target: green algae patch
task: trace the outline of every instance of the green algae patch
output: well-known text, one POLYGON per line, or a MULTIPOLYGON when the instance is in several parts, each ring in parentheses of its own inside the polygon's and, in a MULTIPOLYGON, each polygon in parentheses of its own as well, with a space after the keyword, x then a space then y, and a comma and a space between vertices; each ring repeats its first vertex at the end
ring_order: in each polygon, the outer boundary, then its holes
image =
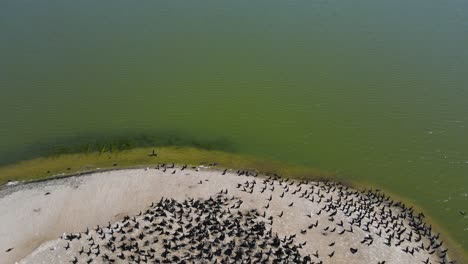
POLYGON ((335 176, 331 173, 302 166, 297 166, 274 161, 220 151, 208 150, 186 147, 163 147, 159 148, 141 148, 112 152, 99 152, 68 154, 38 158, 0 167, 0 185, 10 181, 27 181, 42 180, 57 177, 63 177, 80 173, 104 170, 152 166, 163 163, 187 164, 192 166, 209 165, 220 168, 253 170, 262 173, 268 173, 281 175, 285 177, 300 179, 313 179, 318 180, 333 179, 335 176), (156 157, 152 155, 154 149, 156 153, 156 157))

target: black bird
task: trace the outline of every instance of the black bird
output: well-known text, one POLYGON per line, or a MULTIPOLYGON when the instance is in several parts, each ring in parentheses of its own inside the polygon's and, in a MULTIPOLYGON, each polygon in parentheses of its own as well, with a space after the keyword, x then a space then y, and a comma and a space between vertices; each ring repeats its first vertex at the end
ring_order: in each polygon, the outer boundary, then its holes
POLYGON ((148 156, 155 156, 153 157, 157 156, 157 154, 154 148, 152 151, 152 152, 153 153, 148 156))
POLYGON ((311 254, 317 258, 319 258, 318 250, 316 250, 316 253, 311 254))
MULTIPOLYGON (((77 253, 88 255, 92 262, 101 261, 93 255, 99 255, 105 263, 113 263, 119 260, 135 263, 189 263, 201 258, 211 263, 236 263, 270 263, 275 257, 283 263, 312 263, 309 256, 314 256, 318 259, 316 263, 321 263, 317 252, 308 256, 300 256, 295 250, 304 246, 306 242, 297 244, 294 240, 295 235, 280 238, 272 234, 271 227, 265 227, 254 220, 263 214, 256 210, 242 211, 235 210, 242 204, 242 199, 226 197, 227 189, 221 191, 207 200, 190 199, 180 202, 173 199, 161 198, 160 203, 154 203, 145 211, 141 213, 138 221, 132 216, 126 216, 114 227, 110 225, 95 230, 101 239, 96 239, 94 230, 90 232, 66 235, 62 238, 69 241, 78 240, 92 246, 88 249, 81 248, 77 253), (162 254, 157 253, 150 245, 159 241, 165 250, 162 254), (225 238, 239 236, 240 245, 225 238), (185 248, 189 249, 184 255, 178 255, 177 250, 185 248), (108 251, 114 252, 115 259, 109 258, 108 251), (201 242, 213 239, 215 243, 201 242), (263 238, 260 240, 252 240, 253 237, 263 238), (160 235, 165 238, 157 239, 160 235), (155 220, 162 217, 161 221, 155 220)), ((301 195, 309 201, 316 196, 315 203, 323 206, 317 214, 323 212, 330 225, 321 226, 320 231, 325 236, 331 232, 342 234, 353 231, 353 227, 376 234, 384 240, 387 246, 414 241, 429 240, 429 244, 404 250, 410 254, 420 252, 419 248, 442 259, 445 258, 444 250, 440 249, 442 244, 437 235, 433 235, 431 227, 424 224, 420 215, 414 214, 411 208, 407 208, 404 204, 393 202, 381 194, 370 191, 350 191, 336 182, 310 184, 310 191, 306 186, 301 189, 308 189, 301 195), (348 220, 337 222, 333 217, 339 211, 345 215, 348 220), (393 208, 398 209, 396 214, 393 214, 393 208), (409 226, 405 223, 409 219, 409 226)), ((270 189, 279 179, 280 189, 284 189, 283 197, 288 190, 289 182, 278 178, 271 179, 271 175, 258 190, 270 189)), ((250 194, 255 188, 255 183, 248 181, 243 184, 239 184, 237 188, 250 194)), ((375 240, 368 233, 360 243, 369 245, 375 240)), ((309 223, 309 227, 299 231, 303 234, 318 225, 317 218, 315 223, 309 223)), ((262 209, 264 218, 273 223, 273 216, 266 217, 266 211, 262 209)), ((250 176, 254 173, 247 171, 237 171, 243 175, 250 176)), ((358 253, 358 248, 349 248, 352 254, 358 253)), ((329 241, 328 247, 334 247, 335 242, 329 241)), ((285 215, 283 211, 275 216, 281 217, 285 215)), ((327 254, 332 259, 335 251, 327 254)), ((299 193, 300 183, 294 192, 299 193)), ((160 168, 172 169, 165 165, 160 168)), ((307 217, 312 218, 313 212, 307 217)), ((66 247, 71 247, 71 241, 66 247)), ((81 259, 82 263, 88 259, 81 259)), ((288 205, 294 206, 293 202, 288 205)))
POLYGON ((51 192, 47 192, 43 195, 49 195, 50 193, 51 192))
POLYGON ((5 252, 9 252, 13 250, 15 248, 10 248, 5 251, 5 252))
POLYGON ((124 256, 123 252, 119 252, 121 253, 116 256, 123 260, 125 259, 125 254, 124 256))

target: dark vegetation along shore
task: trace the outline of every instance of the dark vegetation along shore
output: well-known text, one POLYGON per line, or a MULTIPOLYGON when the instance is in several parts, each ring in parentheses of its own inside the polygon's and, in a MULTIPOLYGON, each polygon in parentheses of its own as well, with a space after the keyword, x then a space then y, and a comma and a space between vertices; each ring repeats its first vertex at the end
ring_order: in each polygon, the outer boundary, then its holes
MULTIPOLYGON (((339 181, 332 173, 316 170, 306 167, 297 166, 246 156, 219 151, 177 146, 167 147, 125 149, 107 146, 96 152, 92 152, 56 155, 28 160, 5 166, 0 167, 0 183, 4 184, 11 181, 20 181, 31 182, 64 177, 101 171, 143 167, 157 164, 190 164, 196 166, 203 165, 218 168, 229 168, 234 169, 243 168, 273 175, 280 175, 286 178, 302 180, 327 181, 339 181)), ((427 216, 425 221, 431 223, 432 229, 444 233, 443 238, 448 248, 455 243, 446 235, 443 229, 427 216)), ((355 182, 341 182, 345 185, 361 190, 372 187, 367 184, 355 182)), ((465 259, 464 252, 455 248, 450 255, 456 259, 465 259)), ((403 201, 410 207, 411 203, 401 197, 391 194, 392 199, 403 201)), ((423 212, 418 206, 413 205, 415 212, 423 212)))
POLYGON ((25 147, 19 147, 0 151, 0 167, 23 160, 29 160, 37 158, 58 156, 62 155, 71 154, 99 153, 103 154, 120 152, 128 150, 158 146, 159 147, 191 147, 206 150, 217 150, 229 152, 236 152, 236 148, 229 140, 222 138, 207 139, 205 138, 198 138, 185 133, 172 131, 161 131, 163 132, 140 133, 130 132, 126 133, 106 134, 86 134, 78 136, 53 138, 53 140, 48 140, 40 141, 25 147))

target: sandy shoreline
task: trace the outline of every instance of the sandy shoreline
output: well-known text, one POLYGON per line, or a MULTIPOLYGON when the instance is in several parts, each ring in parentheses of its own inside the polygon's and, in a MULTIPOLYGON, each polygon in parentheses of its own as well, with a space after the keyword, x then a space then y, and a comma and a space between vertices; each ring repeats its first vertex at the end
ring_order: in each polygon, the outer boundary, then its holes
MULTIPOLYGON (((294 243, 306 244, 297 250, 302 257, 319 251, 319 257, 312 256, 311 260, 316 263, 379 263, 416 263, 441 261, 446 254, 437 238, 424 227, 420 217, 412 215, 410 210, 401 208, 375 193, 359 193, 334 183, 303 183, 242 175, 229 171, 224 175, 220 171, 203 168, 198 170, 175 168, 149 168, 100 172, 11 187, 0 190, 0 263, 70 263, 83 241, 71 241, 73 247, 68 250, 63 249, 69 242, 58 238, 65 234, 84 232, 88 228, 122 223, 125 216, 133 216, 148 209, 151 204, 160 201, 162 197, 172 198, 179 203, 192 199, 208 199, 216 196, 222 190, 229 192, 223 196, 242 200, 242 205, 231 211, 239 211, 244 214, 253 208, 265 216, 259 220, 267 223, 266 228, 282 237, 296 235, 294 243), (274 221, 269 225, 270 215, 274 221)), ((94 256, 93 263, 106 263, 100 256, 94 256)), ((81 258, 80 253, 77 263, 86 263, 90 256, 81 258)), ((135 221, 142 224, 142 218, 135 221)))

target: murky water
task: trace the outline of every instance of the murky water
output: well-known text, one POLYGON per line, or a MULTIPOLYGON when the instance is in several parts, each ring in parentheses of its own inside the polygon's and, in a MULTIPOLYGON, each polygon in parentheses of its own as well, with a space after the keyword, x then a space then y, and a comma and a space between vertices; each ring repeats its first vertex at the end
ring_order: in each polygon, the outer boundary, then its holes
POLYGON ((415 201, 448 230, 468 250, 468 218, 461 215, 458 210, 468 211, 468 2, 464 0, 444 1, 427 0, 407 1, 283 1, 126 1, 38 1, 2 0, 0 6, 0 160, 9 161, 13 153, 26 151, 34 144, 96 133, 107 134, 156 133, 171 131, 200 139, 224 138, 239 152, 288 161, 337 172, 340 176, 372 182, 415 201))

